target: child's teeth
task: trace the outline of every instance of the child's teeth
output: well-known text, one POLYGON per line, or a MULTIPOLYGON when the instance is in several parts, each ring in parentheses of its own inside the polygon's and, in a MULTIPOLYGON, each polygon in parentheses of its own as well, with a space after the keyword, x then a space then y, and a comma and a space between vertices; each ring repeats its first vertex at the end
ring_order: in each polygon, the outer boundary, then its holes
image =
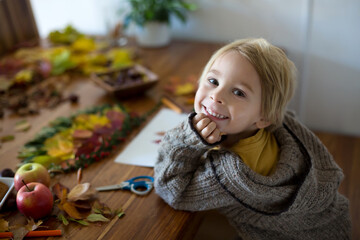
POLYGON ((219 114, 213 113, 209 108, 208 110, 209 114, 215 117, 223 119, 227 117, 219 114))

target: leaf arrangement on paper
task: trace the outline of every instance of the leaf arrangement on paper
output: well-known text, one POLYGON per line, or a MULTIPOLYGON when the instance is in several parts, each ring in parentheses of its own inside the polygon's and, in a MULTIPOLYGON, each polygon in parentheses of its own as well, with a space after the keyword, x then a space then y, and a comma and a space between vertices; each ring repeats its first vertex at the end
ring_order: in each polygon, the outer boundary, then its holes
POLYGON ((50 125, 44 128, 30 141, 26 143, 19 153, 18 158, 21 158, 21 164, 32 162, 40 163, 46 167, 52 172, 65 172, 82 168, 86 168, 89 164, 107 157, 118 144, 124 141, 133 128, 139 125, 143 119, 135 114, 129 112, 121 105, 104 105, 95 107, 77 113, 70 117, 61 117, 50 123, 50 125))

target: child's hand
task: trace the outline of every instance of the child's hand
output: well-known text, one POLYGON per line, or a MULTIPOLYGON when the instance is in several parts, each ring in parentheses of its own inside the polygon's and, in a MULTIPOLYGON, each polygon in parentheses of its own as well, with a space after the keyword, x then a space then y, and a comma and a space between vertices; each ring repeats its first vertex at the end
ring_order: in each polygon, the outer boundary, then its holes
POLYGON ((192 120, 192 123, 194 127, 201 136, 204 139, 210 144, 212 144, 221 140, 221 133, 219 129, 217 127, 215 122, 208 118, 205 114, 201 113, 197 113, 192 120))

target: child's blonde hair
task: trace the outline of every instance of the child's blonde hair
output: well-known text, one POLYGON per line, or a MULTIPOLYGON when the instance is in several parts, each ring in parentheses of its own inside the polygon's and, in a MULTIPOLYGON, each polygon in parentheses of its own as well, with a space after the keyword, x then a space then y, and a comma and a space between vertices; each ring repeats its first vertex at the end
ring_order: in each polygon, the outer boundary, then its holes
POLYGON ((261 113, 263 118, 267 121, 271 122, 271 125, 266 129, 273 130, 282 124, 286 109, 288 103, 293 96, 296 83, 296 68, 292 61, 289 60, 284 52, 279 48, 271 44, 265 39, 260 38, 258 39, 243 39, 235 41, 221 48, 216 52, 213 55, 205 67, 200 78, 200 81, 204 80, 209 70, 210 70, 216 59, 225 53, 231 51, 237 51, 251 63, 260 77, 261 83, 261 90, 262 94, 261 99, 261 113))

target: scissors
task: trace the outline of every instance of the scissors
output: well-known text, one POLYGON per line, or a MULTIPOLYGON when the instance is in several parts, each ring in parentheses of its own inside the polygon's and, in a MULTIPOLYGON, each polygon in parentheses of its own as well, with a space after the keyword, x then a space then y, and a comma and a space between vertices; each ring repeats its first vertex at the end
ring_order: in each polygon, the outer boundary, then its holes
POLYGON ((138 195, 145 195, 149 193, 152 190, 153 186, 154 178, 150 176, 138 176, 136 177, 135 177, 120 183, 120 184, 104 186, 96 188, 97 191, 105 191, 122 189, 123 190, 129 190, 134 193, 138 195), (145 180, 136 181, 140 179, 147 179, 145 180))

